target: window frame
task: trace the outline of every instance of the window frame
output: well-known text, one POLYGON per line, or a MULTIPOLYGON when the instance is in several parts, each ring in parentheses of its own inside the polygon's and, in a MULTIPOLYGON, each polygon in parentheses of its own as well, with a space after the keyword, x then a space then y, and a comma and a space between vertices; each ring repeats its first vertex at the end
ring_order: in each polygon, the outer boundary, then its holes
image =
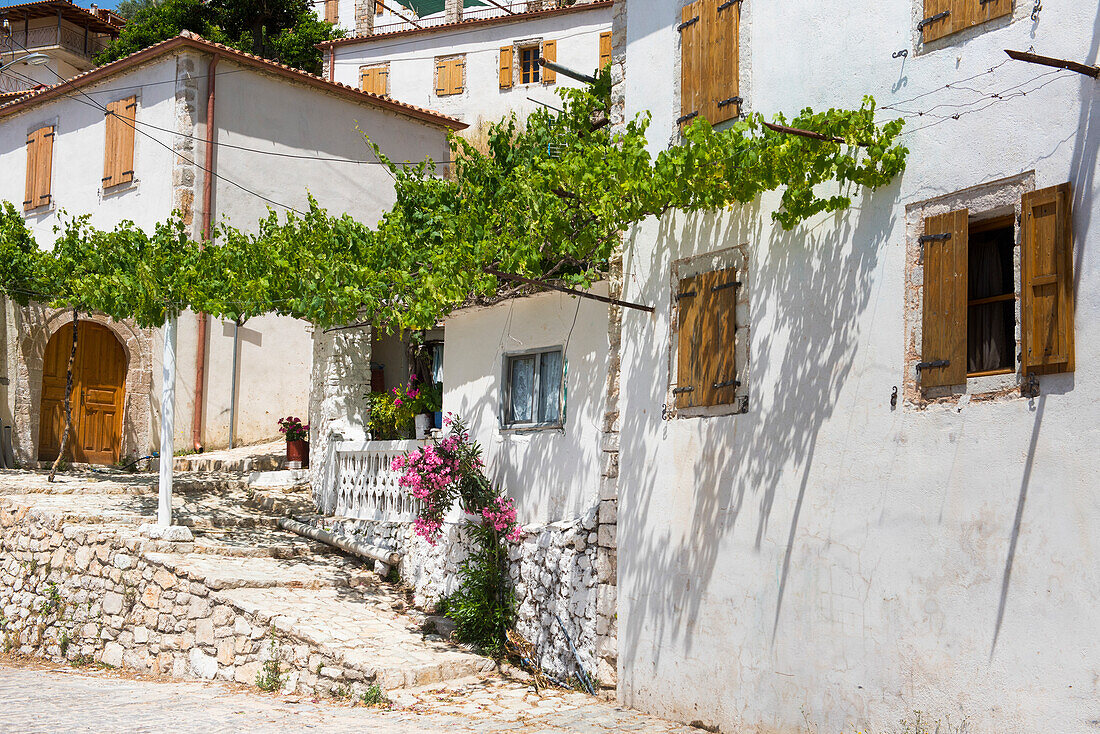
POLYGON ((538 64, 538 60, 542 57, 542 49, 543 43, 541 40, 536 42, 516 43, 516 56, 519 69, 519 86, 532 86, 542 84, 543 80, 542 67, 538 64), (533 58, 531 62, 531 71, 529 75, 537 78, 525 80, 524 61, 524 51, 528 51, 533 53, 533 58))
POLYGON ((555 345, 502 353, 502 383, 499 419, 501 430, 512 431, 521 431, 555 429, 563 428, 566 420, 565 409, 567 366, 564 345, 555 345), (532 398, 532 412, 533 420, 529 422, 515 422, 512 417, 512 392, 511 369, 514 360, 534 356, 533 374, 531 390, 532 398), (539 421, 537 416, 539 412, 539 382, 541 378, 541 365, 543 355, 556 353, 561 355, 561 379, 557 395, 558 417, 557 421, 539 421))
MULTIPOLYGON (((982 299, 972 299, 968 291, 966 305, 969 319, 969 310, 974 306, 986 303, 1012 301, 1014 314, 1014 331, 1015 347, 1012 352, 1017 355, 1022 345, 1022 325, 1019 321, 1020 303, 1021 295, 1019 289, 1021 281, 1020 263, 1015 254, 1020 247, 1020 234, 1013 214, 977 220, 971 219, 968 224, 968 236, 1001 229, 1011 229, 1013 242, 1013 260, 1012 264, 1013 276, 1013 291, 999 296, 982 299)), ((1016 374, 1018 367, 1012 367, 974 372, 969 371, 970 346, 968 333, 967 338, 967 365, 966 379, 971 379, 1016 374)), ((971 274, 974 260, 968 257, 968 266, 967 279, 971 274)), ((968 241, 968 248, 972 248, 972 241, 968 241)))

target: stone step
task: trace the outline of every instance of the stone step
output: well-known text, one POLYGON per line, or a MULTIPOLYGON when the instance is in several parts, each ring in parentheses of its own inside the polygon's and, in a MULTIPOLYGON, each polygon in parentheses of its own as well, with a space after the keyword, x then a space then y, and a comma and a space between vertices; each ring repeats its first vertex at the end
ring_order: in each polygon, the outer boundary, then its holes
POLYGON ((178 456, 174 460, 174 468, 178 471, 219 472, 246 475, 252 472, 261 472, 281 470, 285 464, 285 442, 276 441, 260 445, 239 447, 231 450, 221 450, 178 456))
POLYGON ((284 559, 311 558, 339 553, 338 549, 312 540, 281 531, 262 528, 247 531, 216 529, 195 529, 194 553, 219 556, 259 558, 263 557, 284 559))
POLYGON ((474 676, 492 671, 496 664, 491 660, 466 651, 422 630, 423 615, 407 608, 406 602, 391 587, 372 581, 353 589, 328 588, 306 591, 290 588, 237 588, 217 593, 217 600, 225 602, 267 624, 280 633, 301 642, 332 660, 331 664, 313 671, 317 678, 371 680, 388 692, 474 676))
POLYGON ((174 573, 205 585, 212 589, 261 588, 289 587, 303 589, 346 588, 374 582, 378 576, 356 560, 339 554, 333 554, 287 559, 269 557, 225 556, 194 552, 185 554, 163 553, 146 554, 149 559, 168 568, 174 573))

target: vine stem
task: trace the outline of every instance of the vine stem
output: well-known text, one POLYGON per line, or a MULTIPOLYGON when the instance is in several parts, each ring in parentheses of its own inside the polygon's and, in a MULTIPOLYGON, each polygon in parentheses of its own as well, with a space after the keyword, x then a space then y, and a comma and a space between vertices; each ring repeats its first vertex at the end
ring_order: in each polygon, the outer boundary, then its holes
POLYGON ((48 482, 54 482, 56 473, 68 447, 70 435, 73 431, 72 426, 72 408, 71 399, 74 379, 73 375, 78 343, 78 327, 79 313, 74 307, 72 326, 72 345, 67 367, 65 396, 64 397, 65 425, 62 433, 58 455, 53 462, 48 478, 48 482))

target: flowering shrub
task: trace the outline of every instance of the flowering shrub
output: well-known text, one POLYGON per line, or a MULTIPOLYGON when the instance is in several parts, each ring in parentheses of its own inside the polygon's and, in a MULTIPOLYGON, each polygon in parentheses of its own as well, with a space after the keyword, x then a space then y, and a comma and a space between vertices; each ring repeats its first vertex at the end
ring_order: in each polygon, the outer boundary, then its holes
POLYGON ((437 442, 395 458, 392 463, 392 470, 402 472, 397 482, 421 502, 422 509, 414 525, 415 531, 434 545, 437 539, 446 513, 457 502, 467 514, 479 517, 499 535, 513 541, 518 540, 521 530, 516 522, 516 513, 511 499, 505 497, 492 487, 483 473, 484 466, 479 445, 470 440, 468 429, 460 419, 448 414, 443 423, 450 428, 450 434, 437 442))
POLYGON ((507 631, 515 621, 515 601, 508 577, 508 542, 518 542, 523 530, 517 522, 514 502, 491 484, 483 473, 484 466, 479 445, 471 441, 465 423, 448 413, 443 424, 451 429, 449 435, 437 442, 393 459, 392 468, 401 473, 398 482, 420 501, 422 509, 414 524, 414 531, 433 545, 437 542, 446 512, 457 501, 464 512, 474 520, 468 527, 475 546, 460 567, 461 584, 458 590, 444 601, 448 614, 456 623, 455 636, 460 641, 473 644, 490 654, 502 654, 507 631))
POLYGON ((278 420, 280 433, 284 434, 287 441, 294 441, 303 440, 308 441, 309 433, 309 424, 303 424, 299 418, 293 416, 278 420))
POLYGON ((415 415, 440 411, 442 403, 442 392, 438 383, 423 383, 417 375, 413 373, 405 385, 393 388, 394 405, 407 411, 411 415, 415 415))

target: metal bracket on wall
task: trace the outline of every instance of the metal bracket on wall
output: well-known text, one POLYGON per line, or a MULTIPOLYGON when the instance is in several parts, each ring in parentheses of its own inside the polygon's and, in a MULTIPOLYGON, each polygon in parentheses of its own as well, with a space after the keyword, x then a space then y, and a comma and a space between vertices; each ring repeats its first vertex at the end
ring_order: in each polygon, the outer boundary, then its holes
POLYGON ((917 24, 917 31, 919 32, 923 31, 925 27, 939 20, 941 20, 949 16, 951 11, 947 10, 924 19, 917 24))

